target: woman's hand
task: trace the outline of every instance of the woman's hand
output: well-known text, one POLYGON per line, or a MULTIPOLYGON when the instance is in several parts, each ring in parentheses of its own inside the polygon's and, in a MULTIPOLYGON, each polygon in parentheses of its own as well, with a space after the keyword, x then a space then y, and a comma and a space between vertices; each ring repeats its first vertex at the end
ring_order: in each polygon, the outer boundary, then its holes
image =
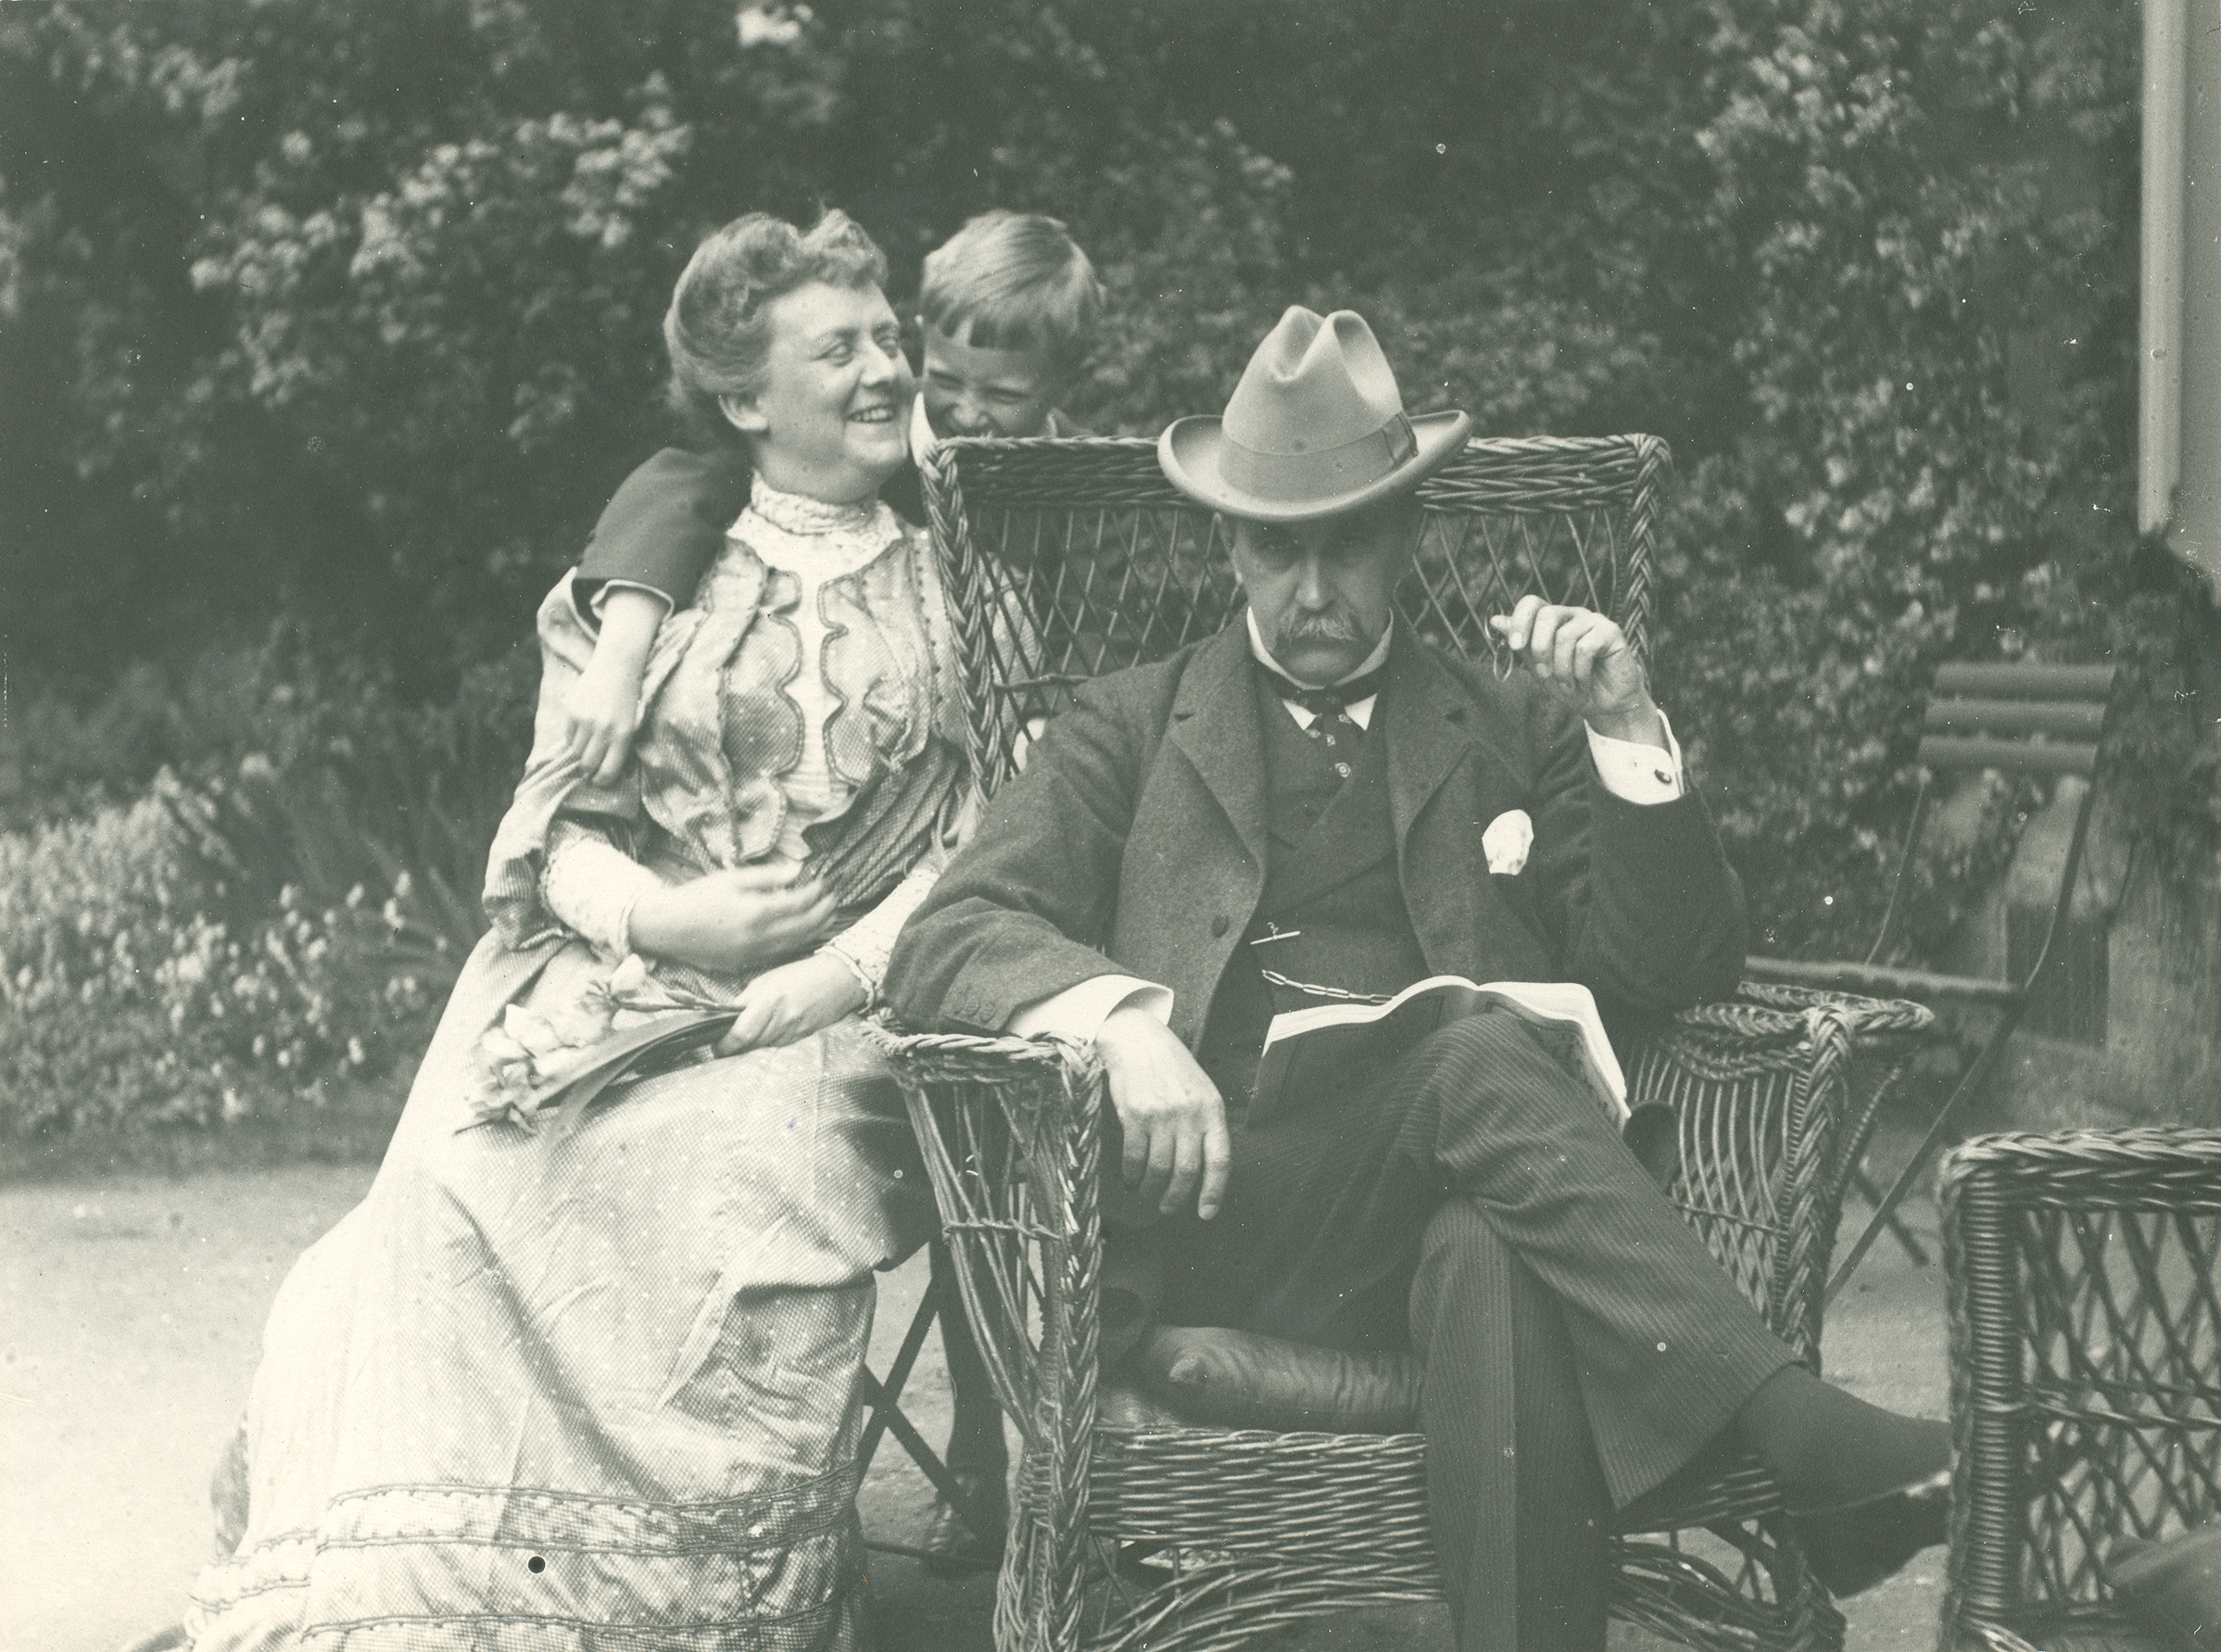
POLYGON ((720 1056, 754 1049, 776 1047, 798 1040, 865 1006, 866 995, 862 983, 840 959, 815 953, 774 968, 754 978, 741 992, 738 1019, 714 1048, 720 1056))
POLYGON ((629 939, 635 951, 720 974, 735 974, 789 959, 830 938, 836 914, 834 898, 815 880, 797 881, 792 863, 749 864, 643 893, 632 910, 629 939))

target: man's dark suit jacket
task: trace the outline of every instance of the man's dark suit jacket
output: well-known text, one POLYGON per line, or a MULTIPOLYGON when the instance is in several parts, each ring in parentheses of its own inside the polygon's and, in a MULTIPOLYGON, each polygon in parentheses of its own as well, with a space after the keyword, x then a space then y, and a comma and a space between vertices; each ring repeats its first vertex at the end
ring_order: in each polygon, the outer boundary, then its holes
MULTIPOLYGON (((1244 624, 1239 618, 1224 631, 1164 661, 1089 683, 1032 751, 1027 769, 991 800, 979 827, 897 941, 885 987, 897 1014, 915 1027, 1001 1030, 1020 1007, 1113 969, 1171 988, 1174 1030, 1193 1048, 1219 982, 1264 889, 1267 832, 1262 728, 1244 624)), ((1394 641, 1372 727, 1384 732, 1400 885, 1430 970, 1486 980, 1576 980, 1590 986, 1611 1020, 1673 1010, 1734 990, 1743 960, 1743 898, 1707 815, 1695 795, 1637 806, 1609 793, 1596 775, 1582 724, 1524 672, 1497 683, 1484 663, 1457 662, 1404 632, 1394 641), (1489 873, 1482 834, 1512 809, 1533 818, 1533 848, 1519 876, 1489 873)))

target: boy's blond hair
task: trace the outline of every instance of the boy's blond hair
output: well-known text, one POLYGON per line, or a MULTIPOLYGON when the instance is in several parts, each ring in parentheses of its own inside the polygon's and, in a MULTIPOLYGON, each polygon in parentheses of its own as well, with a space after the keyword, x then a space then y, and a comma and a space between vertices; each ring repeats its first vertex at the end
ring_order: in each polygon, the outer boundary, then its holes
POLYGON ((1077 372, 1088 355, 1103 305, 1103 290, 1091 261, 1061 221, 1045 216, 996 209, 975 216, 925 259, 918 305, 922 322, 957 341, 986 349, 1042 349, 1061 375, 1077 372))

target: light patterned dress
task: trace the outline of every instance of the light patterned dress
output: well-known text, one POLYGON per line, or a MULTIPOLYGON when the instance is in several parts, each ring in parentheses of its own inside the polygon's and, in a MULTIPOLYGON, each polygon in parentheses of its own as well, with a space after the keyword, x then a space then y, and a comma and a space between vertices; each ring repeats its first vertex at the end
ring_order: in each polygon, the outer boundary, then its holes
MULTIPOLYGON (((538 616, 546 666, 536 753, 494 848, 486 902, 496 927, 465 967, 371 1194, 293 1269, 271 1313, 245 1429, 247 1524, 235 1552, 198 1579, 187 1624, 196 1647, 464 1652, 850 1648, 865 1638, 856 1512, 859 1376, 874 1308, 874 1276, 929 1236, 931 1201, 895 1088, 852 1017, 787 1048, 691 1062, 613 1090, 564 1131, 531 1129, 487 1108, 489 1032, 520 1009, 554 1027, 625 963, 625 919, 642 876, 671 880, 778 857, 808 860, 839 895, 846 927, 831 945, 869 983, 901 922, 946 857, 967 789, 945 608, 924 537, 881 507, 846 511, 773 492, 761 484, 692 607, 667 619, 652 651, 632 772, 619 789, 592 791, 560 757, 560 704, 593 643, 565 579, 538 616)), ((691 992, 730 990, 738 983, 662 970, 691 992)))

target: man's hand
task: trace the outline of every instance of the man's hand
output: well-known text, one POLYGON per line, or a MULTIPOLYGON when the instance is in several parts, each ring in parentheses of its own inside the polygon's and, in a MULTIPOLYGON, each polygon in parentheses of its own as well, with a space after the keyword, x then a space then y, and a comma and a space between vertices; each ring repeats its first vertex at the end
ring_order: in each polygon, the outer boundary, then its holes
POLYGON ((1663 724, 1648 693, 1644 671, 1619 625, 1604 616, 1584 608, 1546 604, 1538 596, 1522 596, 1510 615, 1493 616, 1488 623, 1513 653, 1524 653, 1533 672, 1571 704, 1593 730, 1607 737, 1664 747, 1663 724))
POLYGON ((815 881, 798 881, 792 863, 741 865, 643 894, 633 908, 629 939, 634 949, 651 957, 668 958, 715 973, 732 973, 789 960, 829 938, 837 911, 833 897, 815 881))
POLYGON ((714 1049, 720 1056, 753 1049, 776 1047, 794 1042, 864 1007, 867 997, 858 978, 840 960, 821 953, 801 958, 759 975, 741 991, 738 1018, 714 1049))
POLYGON ((1222 1204, 1230 1166, 1230 1141, 1220 1095, 1180 1040, 1145 1010, 1129 1007, 1113 1012, 1095 1037, 1104 1065, 1111 1098, 1123 1131, 1122 1179, 1143 1201, 1156 1200, 1160 1213, 1170 1214, 1194 1194, 1200 1218, 1213 1219, 1222 1204))

